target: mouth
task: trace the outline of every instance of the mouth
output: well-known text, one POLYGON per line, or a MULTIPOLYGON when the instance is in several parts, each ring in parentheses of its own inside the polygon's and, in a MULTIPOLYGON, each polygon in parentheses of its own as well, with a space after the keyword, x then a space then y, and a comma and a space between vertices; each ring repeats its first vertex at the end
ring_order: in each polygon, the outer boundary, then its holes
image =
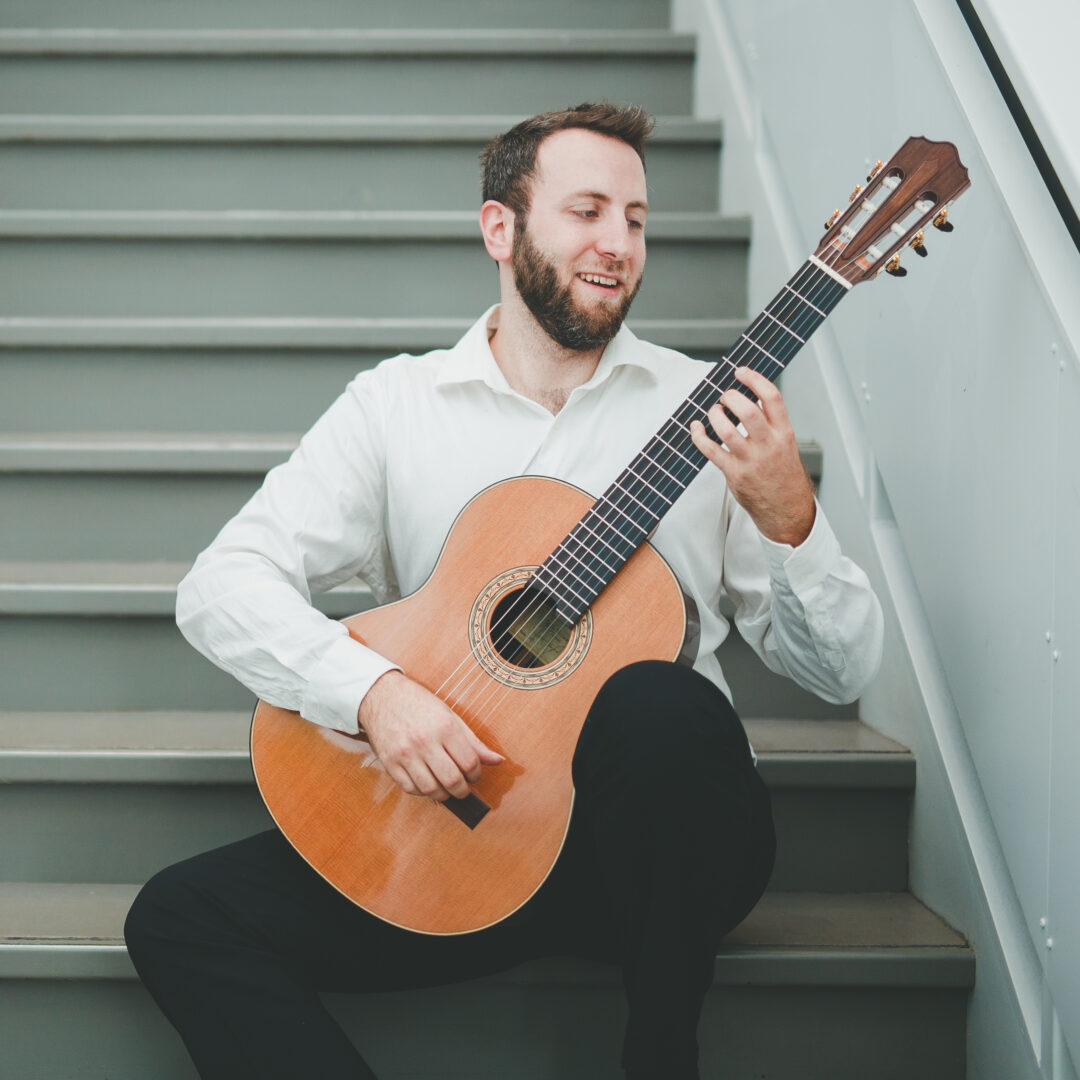
POLYGON ((583 272, 576 274, 577 278, 590 285, 594 286, 607 292, 612 292, 619 288, 621 284, 618 278, 596 273, 589 273, 583 272))

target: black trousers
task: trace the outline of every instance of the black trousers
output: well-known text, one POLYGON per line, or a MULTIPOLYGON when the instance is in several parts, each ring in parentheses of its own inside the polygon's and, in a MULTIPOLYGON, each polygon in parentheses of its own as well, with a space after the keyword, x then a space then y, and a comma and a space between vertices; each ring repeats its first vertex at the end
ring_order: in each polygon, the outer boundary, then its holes
POLYGON ((629 1007, 622 1062, 632 1080, 697 1080, 697 1024, 720 938, 743 919, 763 893, 774 862, 775 840, 768 794, 755 769, 741 723, 722 692, 695 671, 672 664, 646 661, 618 671, 602 688, 586 720, 572 764, 577 797, 567 843, 549 878, 528 903, 502 923, 470 935, 435 937, 397 929, 357 908, 314 873, 275 829, 162 870, 141 890, 128 916, 125 934, 131 957, 145 985, 183 1038, 201 1077, 211 1080, 356 1080, 375 1076, 319 1000, 319 991, 379 991, 437 985, 493 973, 541 955, 579 955, 620 964, 629 1007))

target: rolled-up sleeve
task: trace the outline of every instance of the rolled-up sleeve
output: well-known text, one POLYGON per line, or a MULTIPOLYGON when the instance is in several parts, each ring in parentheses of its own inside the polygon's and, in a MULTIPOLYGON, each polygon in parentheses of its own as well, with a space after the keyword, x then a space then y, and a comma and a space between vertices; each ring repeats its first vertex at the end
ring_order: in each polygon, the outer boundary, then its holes
POLYGON ((839 704, 853 701, 863 693, 880 665, 883 639, 883 618, 880 604, 863 570, 841 552, 840 546, 819 505, 810 535, 797 547, 776 543, 762 536, 746 513, 732 500, 725 554, 725 588, 735 603, 735 622, 742 635, 771 670, 789 676, 801 686, 828 701, 839 704))
POLYGON ((269 472, 262 486, 199 557, 177 590, 177 623, 185 638, 199 651, 270 704, 298 711, 308 720, 351 733, 357 732, 357 708, 372 682, 396 666, 351 637, 344 626, 311 606, 311 597, 359 574, 379 597, 392 577, 385 531, 384 411, 373 371, 357 377, 303 439, 289 460, 269 472))

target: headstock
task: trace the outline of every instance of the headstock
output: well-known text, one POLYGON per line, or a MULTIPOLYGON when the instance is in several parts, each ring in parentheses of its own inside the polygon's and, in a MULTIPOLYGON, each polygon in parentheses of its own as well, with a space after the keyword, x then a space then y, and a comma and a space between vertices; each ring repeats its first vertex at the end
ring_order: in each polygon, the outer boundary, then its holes
POLYGON ((941 232, 953 231, 948 219, 947 206, 971 184, 966 170, 953 143, 930 141, 923 137, 910 137, 887 163, 878 162, 867 178, 867 188, 857 186, 849 198, 850 206, 842 215, 838 210, 825 225, 826 230, 814 257, 852 285, 876 276, 882 269, 900 277, 908 272, 900 266, 899 250, 908 243, 918 255, 926 256, 924 227, 931 221, 941 232))

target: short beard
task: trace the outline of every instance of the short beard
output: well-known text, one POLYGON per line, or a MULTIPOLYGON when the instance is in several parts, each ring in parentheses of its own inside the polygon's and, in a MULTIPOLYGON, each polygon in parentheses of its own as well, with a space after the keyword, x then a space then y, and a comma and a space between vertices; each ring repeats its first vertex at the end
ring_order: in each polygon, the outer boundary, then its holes
POLYGON ((525 223, 519 219, 515 223, 511 265, 517 290, 528 309, 548 336, 564 349, 581 352, 590 351, 606 345, 618 332, 641 285, 641 277, 617 308, 605 307, 595 312, 584 311, 575 304, 570 284, 560 285, 555 264, 537 248, 529 234, 525 223))

